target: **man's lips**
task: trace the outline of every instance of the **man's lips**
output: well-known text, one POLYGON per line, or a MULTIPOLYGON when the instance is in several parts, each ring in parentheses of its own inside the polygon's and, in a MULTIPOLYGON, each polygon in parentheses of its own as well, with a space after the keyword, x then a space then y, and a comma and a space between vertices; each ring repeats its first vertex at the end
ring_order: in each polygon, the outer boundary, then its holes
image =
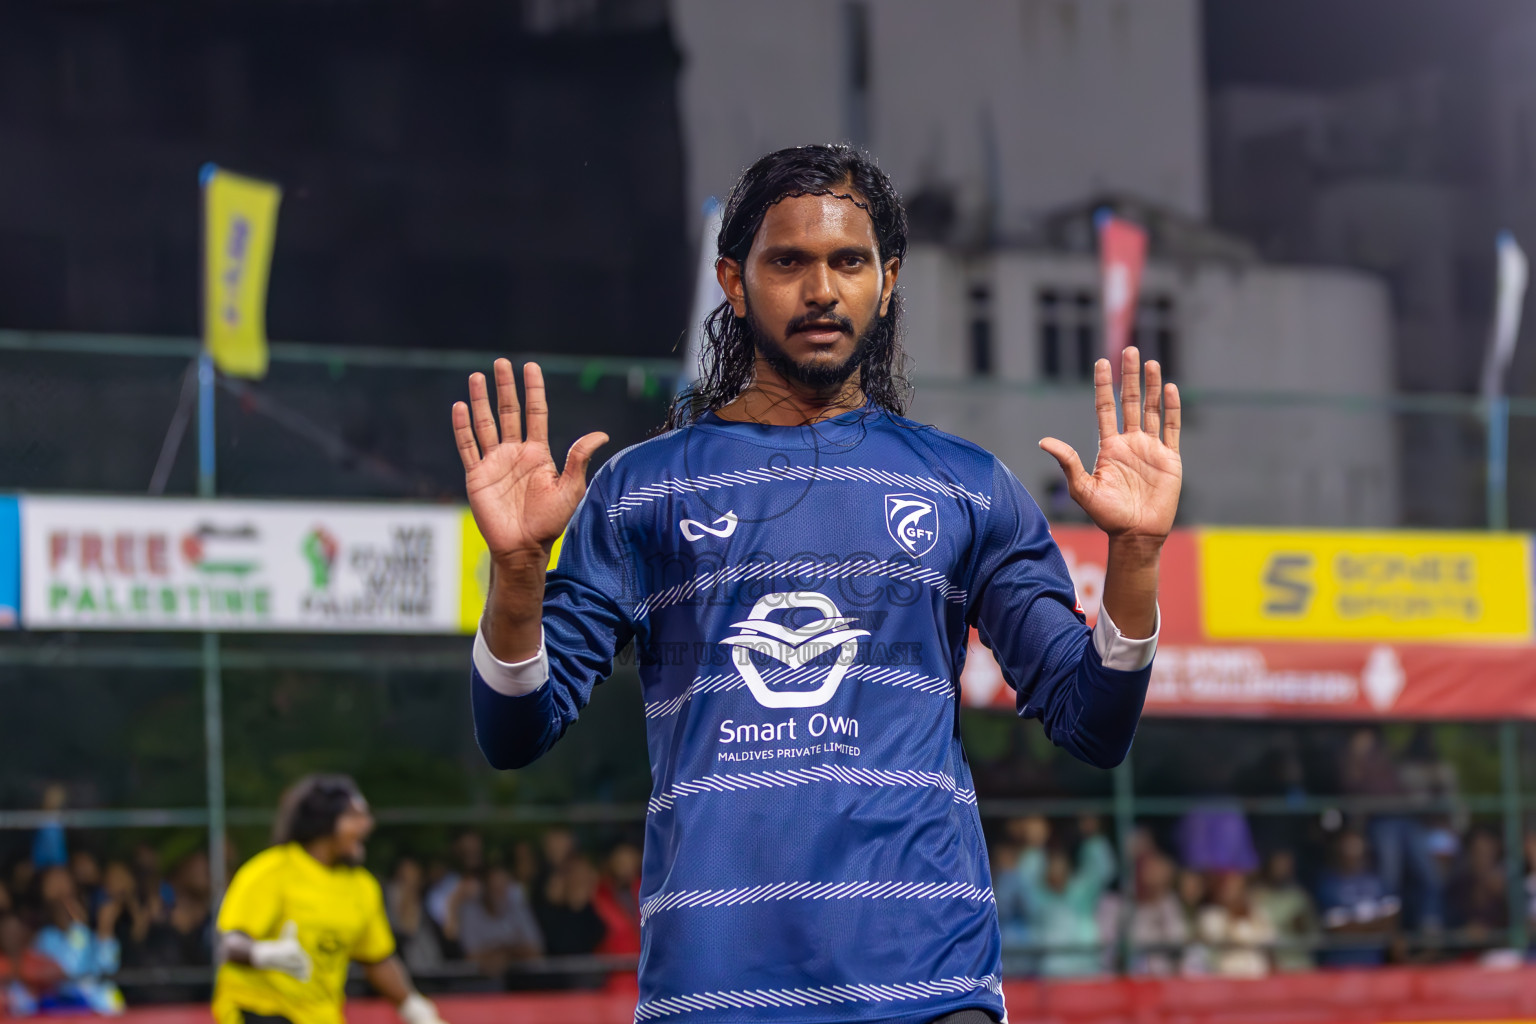
POLYGON ((842 339, 848 333, 841 325, 833 323, 814 323, 805 325, 794 331, 792 336, 799 337, 816 344, 834 344, 842 339))

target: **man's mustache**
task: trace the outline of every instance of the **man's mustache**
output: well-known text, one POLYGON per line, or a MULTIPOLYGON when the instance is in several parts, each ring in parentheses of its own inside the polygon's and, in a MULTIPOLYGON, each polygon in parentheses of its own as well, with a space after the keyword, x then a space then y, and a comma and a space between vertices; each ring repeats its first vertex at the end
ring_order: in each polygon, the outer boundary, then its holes
POLYGON ((853 334, 854 328, 851 319, 842 315, 830 313, 822 314, 809 314, 796 318, 789 323, 786 330, 786 337, 806 330, 824 330, 832 326, 846 334, 853 334))

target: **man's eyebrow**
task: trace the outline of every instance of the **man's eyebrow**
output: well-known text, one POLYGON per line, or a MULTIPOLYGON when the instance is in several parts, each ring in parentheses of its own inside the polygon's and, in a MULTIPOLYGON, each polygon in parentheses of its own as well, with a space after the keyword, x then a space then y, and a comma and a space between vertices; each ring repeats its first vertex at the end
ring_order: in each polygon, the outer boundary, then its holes
MULTIPOLYGON (((763 250, 763 259, 775 259, 789 257, 809 260, 817 257, 809 250, 793 243, 781 243, 767 246, 763 250)), ((866 259, 873 258, 874 251, 870 246, 862 244, 839 246, 827 255, 831 259, 854 256, 866 259)))
POLYGON ((874 251, 870 246, 863 244, 856 244, 840 247, 831 254, 833 258, 854 256, 866 259, 873 259, 874 251))

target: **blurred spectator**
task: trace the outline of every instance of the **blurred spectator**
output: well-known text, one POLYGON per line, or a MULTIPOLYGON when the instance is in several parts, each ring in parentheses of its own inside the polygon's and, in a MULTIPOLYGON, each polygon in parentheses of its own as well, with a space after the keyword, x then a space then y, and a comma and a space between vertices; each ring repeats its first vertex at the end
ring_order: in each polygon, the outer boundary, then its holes
MULTIPOLYGON (((1407 902, 1413 912, 1411 922, 1415 927, 1439 928, 1443 922, 1443 884, 1431 854, 1427 831, 1418 819, 1398 812, 1373 815, 1369 820, 1368 830, 1380 877, 1388 892, 1407 902), (1404 891, 1410 874, 1413 882, 1412 891, 1404 891)), ((1384 799, 1406 798, 1409 794, 1401 771, 1382 742, 1379 730, 1373 726, 1363 726, 1352 734, 1344 755, 1340 773, 1341 791, 1344 795, 1384 799)))
POLYGON ((17 1017, 35 1012, 39 995, 57 985, 63 978, 63 973, 53 961, 31 947, 31 935, 20 917, 8 912, 8 902, 5 909, 0 909, 0 1018, 8 1012, 17 1017))
POLYGON ((540 835, 541 871, 538 881, 538 891, 542 891, 543 887, 550 877, 562 871, 577 853, 577 846, 574 834, 569 829, 557 826, 548 829, 540 835))
MULTIPOLYGON (((170 883, 174 897, 169 909, 159 920, 148 920, 148 928, 137 949, 124 949, 124 961, 136 966, 170 968, 212 965, 213 956, 211 884, 207 854, 199 850, 180 861, 173 870, 170 883)), ((143 985, 136 992, 137 997, 152 1003, 168 1003, 206 1001, 211 995, 211 985, 161 984, 143 985)))
POLYGON ((1171 860, 1159 853, 1154 853, 1142 860, 1137 874, 1134 905, 1129 923, 1131 948, 1129 974, 1168 976, 1177 974, 1183 951, 1191 936, 1184 908, 1174 891, 1175 867, 1171 860))
POLYGON ((8 881, 8 890, 12 900, 18 910, 23 910, 28 897, 32 893, 36 875, 36 870, 31 860, 23 858, 13 862, 8 881))
POLYGON ((1114 852, 1094 818, 1084 816, 1079 823, 1082 840, 1075 868, 1066 851, 1057 846, 1047 847, 1049 828, 1042 819, 1032 819, 1029 839, 1017 869, 1028 912, 1028 926, 1036 948, 1041 950, 1039 974, 1049 977, 1078 977, 1096 975, 1102 970, 1101 933, 1096 910, 1116 871, 1114 852))
POLYGON ((1492 944, 1502 939, 1501 933, 1509 927, 1509 908, 1507 880, 1499 839, 1487 830, 1477 829, 1467 838, 1465 862, 1453 876, 1449 886, 1447 904, 1449 926, 1463 933, 1471 942, 1492 944))
POLYGON ((139 895, 138 888, 132 871, 122 861, 109 861, 103 874, 103 882, 99 892, 100 898, 92 917, 92 925, 99 925, 102 908, 109 902, 119 907, 114 934, 119 943, 124 963, 135 965, 139 962, 139 955, 153 922, 139 895))
POLYGON ((618 842, 605 859, 604 868, 593 897, 593 906, 604 923, 606 933, 596 952, 607 955, 637 955, 641 949, 639 896, 641 851, 630 842, 618 842))
POLYGON ((1180 820, 1179 841, 1184 867, 1205 873, 1233 871, 1249 873, 1258 869, 1258 858, 1246 818, 1241 810, 1227 807, 1213 806, 1191 810, 1180 820))
POLYGON ((603 941, 606 931, 603 921, 592 904, 598 881, 598 875, 590 860, 583 854, 572 854, 559 869, 547 877, 541 903, 536 908, 536 914, 544 939, 546 953, 551 956, 584 955, 593 953, 603 941))
POLYGON ((1435 930, 1444 925, 1444 890, 1449 875, 1447 851, 1453 857, 1461 834, 1468 829, 1468 813, 1460 801, 1459 776, 1455 765, 1440 756, 1434 728, 1420 723, 1411 736, 1400 769, 1400 777, 1409 796, 1420 803, 1436 801, 1453 803, 1452 810, 1435 813, 1422 819, 1424 855, 1427 861, 1425 872, 1429 888, 1422 893, 1424 906, 1409 906, 1404 909, 1419 928, 1435 930))
POLYGON ((1401 906, 1399 899, 1389 891, 1381 877, 1369 869, 1366 840, 1359 832, 1350 829, 1342 831, 1336 840, 1332 868, 1323 875, 1318 887, 1317 904, 1325 934, 1348 945, 1353 939, 1354 947, 1325 950, 1317 957, 1321 965, 1331 967, 1381 965, 1385 958, 1385 948, 1398 926, 1401 906))
POLYGON ((190 855, 176 866, 171 885, 175 897, 169 911, 162 920, 152 921, 145 941, 146 963, 170 966, 203 965, 212 963, 211 920, 211 886, 208 857, 200 851, 190 855))
POLYGON ((102 878, 100 866, 94 855, 89 850, 79 849, 69 856, 69 869, 74 879, 82 901, 94 922, 97 909, 104 897, 101 887, 102 878))
POLYGON ((1220 976, 1238 978, 1258 978, 1269 974, 1269 948, 1275 941, 1275 929, 1267 914, 1249 898, 1245 875, 1235 871, 1227 871, 1217 877, 1211 904, 1202 909, 1197 919, 1197 936, 1208 951, 1206 962, 1210 971, 1220 976))
POLYGON ((535 958, 542 953, 543 939, 523 889, 504 867, 498 866, 463 878, 447 904, 444 929, 445 935, 459 944, 467 956, 488 976, 500 976, 514 962, 535 958))
POLYGON ((515 880, 530 894, 534 892, 541 873, 539 854, 530 840, 518 840, 512 848, 512 873, 515 880))
POLYGON ((41 1009, 81 1009, 103 1014, 116 1014, 122 1012, 123 1000, 115 985, 104 977, 115 972, 120 964, 120 948, 113 934, 119 909, 115 903, 104 904, 95 932, 90 928, 73 879, 65 866, 54 866, 43 872, 39 881, 43 923, 33 942, 35 949, 56 965, 63 977, 60 981, 41 990, 34 1005, 19 1007, 22 1014, 41 1009))
POLYGON ((1197 915, 1206 898, 1206 887, 1205 878, 1200 872, 1185 868, 1179 871, 1176 886, 1176 894, 1183 912, 1188 930, 1193 935, 1197 915))
POLYGON ((426 908, 433 922, 440 928, 444 928, 449 902, 463 879, 475 875, 483 870, 485 863, 483 838, 478 831, 466 830, 458 835, 452 845, 452 866, 445 874, 433 881, 427 893, 426 908))
POLYGON ((989 857, 995 897, 1004 949, 1011 951, 1029 944, 1024 893, 1017 869, 1021 852, 1021 846, 1008 837, 994 845, 989 857))
POLYGON ((401 958, 414 978, 435 970, 443 963, 443 948, 435 925, 425 911, 425 878, 420 864, 414 859, 407 857, 400 860, 392 877, 385 887, 386 910, 401 958))
MULTIPOLYGON (((641 850, 632 843, 621 841, 609 851, 592 903, 605 927, 605 936, 595 951, 601 955, 619 956, 638 956, 641 950, 641 925, 639 903, 641 850)), ((638 978, 634 969, 614 971, 608 976, 608 989, 636 990, 638 978)))
POLYGON ((164 920, 175 900, 174 890, 169 882, 164 878, 161 866, 161 857, 158 850, 146 843, 141 843, 134 849, 133 866, 139 901, 151 921, 164 920))
POLYGON ((1531 927, 1536 928, 1536 831, 1526 833, 1524 840, 1525 864, 1525 877, 1524 881, 1526 898, 1527 917, 1531 927))
POLYGON ((1295 878, 1295 856, 1290 850, 1282 849, 1271 852, 1259 884, 1252 894, 1253 903, 1264 912, 1274 927, 1280 947, 1273 952, 1273 964, 1278 972, 1310 971, 1315 965, 1311 946, 1320 935, 1315 904, 1310 896, 1295 878))

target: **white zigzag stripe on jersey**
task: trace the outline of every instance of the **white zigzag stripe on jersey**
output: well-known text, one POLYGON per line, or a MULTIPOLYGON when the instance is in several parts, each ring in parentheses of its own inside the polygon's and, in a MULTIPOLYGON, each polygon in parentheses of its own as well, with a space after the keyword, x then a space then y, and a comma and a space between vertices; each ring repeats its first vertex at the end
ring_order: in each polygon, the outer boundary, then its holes
POLYGON ((890 881, 820 882, 794 881, 731 889, 705 890, 683 890, 654 896, 640 906, 642 925, 659 912, 681 908, 734 906, 771 901, 807 899, 822 900, 851 899, 961 899, 982 903, 994 902, 996 896, 990 886, 980 887, 960 882, 902 882, 890 881))
POLYGON ((675 995, 660 999, 649 999, 633 1009, 636 1022, 700 1010, 740 1010, 782 1006, 831 1006, 838 1003, 902 1003, 911 999, 935 999, 948 995, 962 995, 982 988, 996 996, 1003 996, 1003 984, 995 974, 982 978, 941 978, 936 981, 910 981, 882 986, 851 984, 847 986, 823 986, 816 989, 740 989, 735 992, 695 992, 691 995, 675 995))
POLYGON ((697 1010, 792 1007, 864 1002, 891 1002, 962 995, 984 989, 1001 997, 1001 982, 996 976, 977 978, 959 976, 934 981, 887 984, 849 984, 797 989, 762 989, 706 992, 651 1000, 638 1004, 634 1021, 640 1022, 697 1010))
POLYGON ((607 513, 610 519, 617 519, 627 512, 670 494, 694 493, 741 485, 798 481, 821 482, 827 481, 872 483, 908 488, 968 500, 985 510, 990 508, 990 496, 977 492, 971 492, 961 485, 932 478, 859 467, 813 466, 782 466, 720 473, 677 480, 665 480, 629 491, 608 507, 607 513))
MULTIPOLYGON (((955 687, 949 680, 917 674, 883 666, 855 665, 849 668, 845 678, 878 683, 953 698, 955 687)), ((646 718, 663 717, 677 713, 694 696, 746 688, 747 683, 739 674, 696 678, 683 693, 671 698, 645 704, 646 718)), ((825 677, 826 667, 814 666, 787 666, 760 673, 766 684, 779 685, 819 682, 825 677)))
POLYGON ((699 592, 723 584, 770 577, 837 579, 855 576, 879 576, 892 579, 927 583, 951 602, 963 604, 967 598, 966 592, 955 588, 942 572, 917 565, 882 560, 862 559, 841 564, 810 561, 748 563, 719 569, 647 596, 635 609, 633 617, 637 622, 652 612, 689 599, 699 592))
POLYGON ((946 773, 910 770, 893 770, 858 768, 832 764, 820 764, 812 767, 710 775, 676 783, 670 789, 648 801, 648 814, 654 814, 669 809, 679 798, 709 792, 726 792, 768 788, 782 788, 821 782, 837 782, 849 785, 876 787, 933 787, 948 791, 957 803, 975 805, 977 798, 973 790, 961 790, 955 779, 946 773))

